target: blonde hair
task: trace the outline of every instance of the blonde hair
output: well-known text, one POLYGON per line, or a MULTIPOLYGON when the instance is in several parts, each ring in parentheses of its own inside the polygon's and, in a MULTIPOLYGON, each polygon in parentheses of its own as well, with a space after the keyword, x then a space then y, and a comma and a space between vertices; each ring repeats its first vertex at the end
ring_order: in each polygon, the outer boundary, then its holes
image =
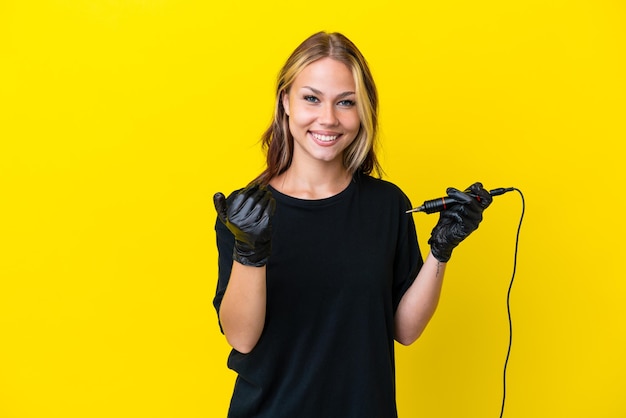
POLYGON ((331 58, 343 63, 352 71, 356 87, 356 105, 361 124, 357 137, 344 152, 344 166, 352 173, 375 174, 379 176, 383 173, 375 154, 378 126, 378 97, 377 90, 366 60, 356 46, 346 37, 339 33, 318 32, 308 38, 295 49, 279 73, 276 90, 274 116, 270 126, 260 138, 267 157, 267 167, 254 181, 265 185, 274 177, 285 171, 291 164, 293 153, 293 138, 290 132, 288 120, 282 101, 282 96, 288 92, 295 79, 306 66, 322 58, 331 58))

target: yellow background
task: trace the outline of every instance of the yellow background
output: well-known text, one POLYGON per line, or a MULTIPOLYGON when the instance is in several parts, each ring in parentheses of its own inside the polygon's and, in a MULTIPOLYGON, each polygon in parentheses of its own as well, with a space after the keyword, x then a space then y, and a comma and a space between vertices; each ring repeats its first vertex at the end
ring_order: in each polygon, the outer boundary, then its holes
MULTIPOLYGON (((0 13, 0 418, 62 417, 225 417, 235 375, 225 365, 229 349, 219 331, 211 303, 216 283, 213 193, 241 187, 261 170, 263 161, 257 140, 270 119, 276 73, 293 47, 317 30, 341 31, 357 43, 370 62, 381 96, 381 156, 387 179, 401 186, 415 203, 441 195, 448 186, 464 187, 479 179, 488 188, 515 186, 524 192, 527 206, 512 297, 514 340, 509 369, 506 417, 626 417, 624 378, 626 374, 626 272, 624 266, 624 155, 626 96, 626 6, 619 0, 414 1, 369 3, 355 0, 304 2, 153 0, 1 0, 0 13)), ((398 402, 401 417, 496 417, 500 410, 503 365, 509 336, 505 304, 521 202, 516 192, 496 198, 480 229, 458 248, 449 267, 441 306, 423 337, 410 348, 397 347, 398 402)), ((437 216, 414 214, 423 251, 437 216)))

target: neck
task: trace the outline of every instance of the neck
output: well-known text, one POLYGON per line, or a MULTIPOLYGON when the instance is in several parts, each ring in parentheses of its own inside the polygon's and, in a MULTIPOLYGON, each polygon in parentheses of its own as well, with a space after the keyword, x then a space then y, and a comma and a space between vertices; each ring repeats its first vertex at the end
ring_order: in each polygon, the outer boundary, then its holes
POLYGON ((285 172, 271 180, 270 183, 274 188, 284 194, 297 198, 313 200, 331 197, 343 191, 348 185, 352 179, 352 175, 344 166, 319 167, 315 169, 292 165, 285 172))

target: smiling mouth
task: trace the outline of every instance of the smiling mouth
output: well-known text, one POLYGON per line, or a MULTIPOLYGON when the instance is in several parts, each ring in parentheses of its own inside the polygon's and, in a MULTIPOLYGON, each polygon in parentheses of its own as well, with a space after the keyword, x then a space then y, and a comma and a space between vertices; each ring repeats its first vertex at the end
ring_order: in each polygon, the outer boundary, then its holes
POLYGON ((322 142, 330 142, 335 141, 338 137, 340 135, 323 135, 315 133, 311 133, 314 138, 322 142))

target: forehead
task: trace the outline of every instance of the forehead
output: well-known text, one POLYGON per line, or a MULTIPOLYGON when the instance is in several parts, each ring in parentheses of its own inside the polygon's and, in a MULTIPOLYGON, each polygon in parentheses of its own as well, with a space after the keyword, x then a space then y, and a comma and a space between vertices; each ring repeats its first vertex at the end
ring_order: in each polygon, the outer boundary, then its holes
POLYGON ((342 62, 328 57, 313 62, 305 67, 295 79, 293 85, 295 88, 309 87, 313 87, 322 91, 327 90, 355 91, 355 81, 352 72, 348 66, 342 62))

